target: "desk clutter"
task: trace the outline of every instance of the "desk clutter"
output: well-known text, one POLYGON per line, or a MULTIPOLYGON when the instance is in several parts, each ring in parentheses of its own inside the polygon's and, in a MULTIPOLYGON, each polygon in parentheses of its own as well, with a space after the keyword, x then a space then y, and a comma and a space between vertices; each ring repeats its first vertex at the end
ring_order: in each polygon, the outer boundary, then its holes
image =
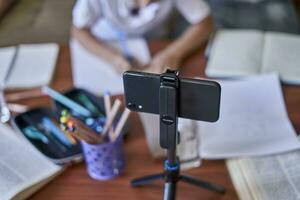
MULTIPOLYGON (((268 155, 295 150, 300 148, 300 144, 295 131, 288 117, 285 106, 278 75, 276 74, 267 74, 235 80, 225 80, 220 82, 222 89, 221 98, 220 119, 215 123, 199 122, 182 119, 179 119, 179 123, 178 127, 181 135, 181 142, 178 149, 178 154, 184 167, 189 168, 199 166, 201 159, 226 159, 235 157, 250 156, 259 156, 268 155)), ((156 124, 159 122, 159 117, 151 114, 140 114, 146 132, 147 142, 153 156, 158 157, 164 156, 164 151, 159 145, 159 129, 156 124)))
POLYGON ((14 163, 10 168, 15 170, 9 170, 6 172, 7 178, 16 177, 19 175, 23 176, 25 172, 20 169, 14 169, 22 165, 25 171, 32 170, 31 164, 34 163, 37 167, 34 176, 28 178, 9 186, 5 185, 10 181, 6 180, 0 181, 0 196, 7 200, 19 195, 22 200, 28 195, 35 191, 57 174, 64 169, 64 165, 82 160, 82 154, 86 162, 88 174, 93 178, 99 180, 106 180, 111 179, 121 174, 125 166, 123 154, 123 137, 127 130, 127 120, 130 114, 128 108, 121 112, 121 102, 118 98, 112 103, 108 92, 101 98, 97 97, 86 91, 81 89, 73 89, 63 94, 45 86, 42 91, 53 99, 53 109, 40 108, 36 108, 15 116, 13 122, 14 127, 18 130, 19 135, 5 125, 0 126, 1 141, 0 144, 1 148, 15 143, 9 140, 15 140, 20 143, 18 148, 26 148, 23 156, 23 151, 14 155, 17 152, 14 151, 5 156, 8 162, 14 163), (14 156, 23 157, 19 160, 15 160, 14 156), (43 164, 48 166, 45 168, 39 166, 43 164), (30 154, 34 151, 37 156, 30 154), (3 191, 2 188, 8 188, 3 191), (9 138, 6 137, 8 133, 9 138))

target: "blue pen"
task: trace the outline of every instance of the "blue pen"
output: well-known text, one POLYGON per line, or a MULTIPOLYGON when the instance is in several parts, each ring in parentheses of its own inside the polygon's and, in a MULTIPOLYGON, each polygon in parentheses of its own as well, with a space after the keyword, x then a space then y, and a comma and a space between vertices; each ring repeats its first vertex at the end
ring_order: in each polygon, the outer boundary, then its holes
POLYGON ((39 140, 46 144, 50 143, 49 142, 48 138, 42 133, 34 127, 33 126, 29 126, 25 128, 24 127, 23 131, 27 137, 31 138, 32 139, 39 140))
POLYGON ((131 63, 134 61, 134 58, 129 49, 127 43, 127 39, 125 33, 121 32, 123 31, 119 31, 117 32, 118 36, 119 44, 120 44, 122 51, 122 53, 127 60, 131 63))
POLYGON ((65 145, 69 147, 73 146, 72 145, 68 139, 62 132, 50 119, 45 117, 45 118, 42 119, 42 123, 46 130, 48 130, 52 134, 61 142, 65 145))

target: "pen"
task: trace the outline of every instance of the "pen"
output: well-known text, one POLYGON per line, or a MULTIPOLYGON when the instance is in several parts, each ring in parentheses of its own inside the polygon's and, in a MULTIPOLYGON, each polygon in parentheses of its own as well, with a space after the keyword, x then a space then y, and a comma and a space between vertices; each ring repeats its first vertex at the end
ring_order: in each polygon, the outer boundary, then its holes
POLYGON ((27 137, 30 137, 28 138, 39 140, 46 144, 50 143, 49 142, 48 138, 38 130, 34 127, 32 126, 28 126, 25 128, 23 128, 23 131, 27 137))
POLYGON ((84 107, 88 108, 88 110, 89 110, 93 113, 97 115, 103 114, 98 110, 98 109, 85 94, 79 93, 77 96, 78 100, 84 105, 84 107))
POLYGON ((92 115, 90 111, 72 100, 58 92, 54 90, 47 86, 43 86, 42 89, 43 92, 47 94, 54 99, 70 109, 71 109, 76 112, 86 117, 88 117, 92 115))
POLYGON ((48 118, 44 117, 42 120, 42 123, 46 130, 47 130, 53 134, 59 141, 68 147, 71 147, 72 145, 70 141, 68 139, 56 125, 48 118))

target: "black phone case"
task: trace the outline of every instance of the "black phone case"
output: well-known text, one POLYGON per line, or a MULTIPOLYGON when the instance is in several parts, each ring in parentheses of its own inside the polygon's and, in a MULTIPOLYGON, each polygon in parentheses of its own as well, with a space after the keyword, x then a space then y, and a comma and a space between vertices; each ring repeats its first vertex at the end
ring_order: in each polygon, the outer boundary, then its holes
MULTIPOLYGON (((219 117, 221 87, 217 82, 208 80, 198 79, 180 78, 179 87, 179 95, 178 99, 179 103, 178 110, 179 117, 202 121, 213 122, 217 121, 219 117)), ((130 109, 134 111, 159 114, 159 97, 160 79, 160 75, 141 72, 128 71, 123 74, 123 78, 125 95, 126 106, 130 109)))

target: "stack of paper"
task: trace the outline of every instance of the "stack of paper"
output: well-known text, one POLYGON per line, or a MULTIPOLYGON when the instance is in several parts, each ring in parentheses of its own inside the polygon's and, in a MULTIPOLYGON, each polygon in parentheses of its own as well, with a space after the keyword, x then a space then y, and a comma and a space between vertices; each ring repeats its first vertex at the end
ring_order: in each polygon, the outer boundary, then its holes
POLYGON ((200 145, 199 150, 203 158, 217 159, 222 158, 226 158, 240 156, 261 155, 265 155, 283 152, 293 150, 299 148, 300 144, 297 138, 296 133, 288 117, 285 106, 278 75, 274 74, 256 76, 234 81, 222 81, 221 84, 222 89, 221 100, 220 116, 219 120, 215 123, 199 122, 200 145))
POLYGON ((27 88, 38 87, 43 85, 47 85, 51 80, 56 64, 57 57, 59 49, 57 44, 26 44, 15 47, 0 48, 0 83, 5 82, 5 89, 6 88, 27 88), (4 80, 10 69, 11 71, 9 74, 8 79, 5 81, 4 80))

